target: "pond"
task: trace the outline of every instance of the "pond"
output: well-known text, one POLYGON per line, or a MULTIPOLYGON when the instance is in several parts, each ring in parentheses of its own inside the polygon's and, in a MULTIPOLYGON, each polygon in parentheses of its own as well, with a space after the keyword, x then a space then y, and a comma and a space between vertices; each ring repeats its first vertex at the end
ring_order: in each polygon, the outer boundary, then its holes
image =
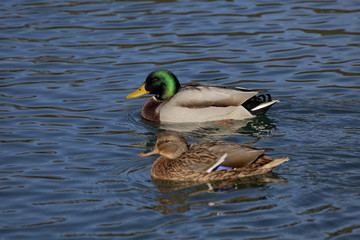
POLYGON ((1 158, 0 181, 0 240, 21 239, 303 239, 359 239, 360 235, 360 128, 359 124, 360 112, 360 7, 356 0, 286 1, 159 1, 34 1, 17 0, 0 2, 0 52, 0 154, 1 158), (191 142, 215 139, 248 144, 263 148, 273 148, 267 154, 272 157, 289 157, 291 161, 286 162, 264 175, 240 179, 223 188, 213 188, 207 184, 180 187, 152 181, 149 170, 157 156, 141 158, 137 155, 156 142, 156 134, 167 129, 179 131, 191 142), (140 87, 149 73, 156 69, 170 69, 183 84, 200 83, 268 90, 274 99, 280 100, 266 115, 246 120, 233 121, 222 125, 212 122, 197 124, 155 124, 140 118, 141 107, 149 96, 125 100, 126 95, 140 87))

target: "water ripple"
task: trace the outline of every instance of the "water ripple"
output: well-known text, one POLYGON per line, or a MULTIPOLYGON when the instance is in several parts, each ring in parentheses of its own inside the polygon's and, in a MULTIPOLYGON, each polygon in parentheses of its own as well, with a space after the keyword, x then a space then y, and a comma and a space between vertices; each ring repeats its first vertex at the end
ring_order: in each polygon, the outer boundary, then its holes
POLYGON ((246 239, 272 238, 295 239, 301 236, 308 239, 357 238, 359 230, 358 218, 359 174, 359 97, 359 3, 353 0, 258 2, 248 1, 37 1, 1 1, 0 74, 0 151, 2 162, 0 174, 0 190, 3 196, 0 229, 2 239, 40 239, 118 237, 149 239, 180 238, 225 238, 232 239, 241 236, 246 239), (141 118, 140 110, 147 97, 125 101, 125 96, 143 83, 148 73, 157 68, 172 69, 183 85, 201 83, 269 90, 274 99, 282 100, 263 117, 219 125, 215 123, 170 125, 151 123, 141 118), (168 129, 181 131, 190 142, 213 139, 220 139, 274 149, 269 156, 289 156, 291 160, 266 175, 237 181, 225 186, 213 184, 188 185, 153 181, 150 176, 150 169, 156 157, 140 158, 137 154, 155 144, 157 133, 168 129))

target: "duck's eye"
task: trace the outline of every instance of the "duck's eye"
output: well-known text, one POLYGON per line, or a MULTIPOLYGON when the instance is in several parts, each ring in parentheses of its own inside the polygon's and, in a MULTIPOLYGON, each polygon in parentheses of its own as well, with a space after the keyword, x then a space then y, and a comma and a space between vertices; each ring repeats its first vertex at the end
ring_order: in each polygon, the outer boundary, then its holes
POLYGON ((153 83, 155 83, 159 81, 159 79, 155 77, 152 79, 153 83))
POLYGON ((171 141, 168 139, 167 139, 163 142, 168 143, 171 141))

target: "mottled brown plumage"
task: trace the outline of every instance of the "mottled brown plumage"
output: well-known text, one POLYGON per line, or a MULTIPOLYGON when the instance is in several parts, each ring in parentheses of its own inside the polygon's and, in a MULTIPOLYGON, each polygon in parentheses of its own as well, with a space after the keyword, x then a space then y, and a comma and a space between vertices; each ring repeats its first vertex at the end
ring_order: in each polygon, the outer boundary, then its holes
POLYGON ((284 162, 290 160, 286 157, 277 159, 273 159, 268 156, 263 154, 266 150, 257 148, 229 142, 221 141, 213 141, 194 143, 189 145, 184 137, 175 132, 167 131, 159 135, 155 147, 149 151, 139 154, 139 156, 147 156, 157 154, 161 155, 154 163, 151 170, 151 178, 164 180, 187 181, 208 182, 206 181, 223 180, 251 176, 265 173, 269 171, 274 167, 284 162), (230 170, 215 170, 220 166, 230 167, 230 170))

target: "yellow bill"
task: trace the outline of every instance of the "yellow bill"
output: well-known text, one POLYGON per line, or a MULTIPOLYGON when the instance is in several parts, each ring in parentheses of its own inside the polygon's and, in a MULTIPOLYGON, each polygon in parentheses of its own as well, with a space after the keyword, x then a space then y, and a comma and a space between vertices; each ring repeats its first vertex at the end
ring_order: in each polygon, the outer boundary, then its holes
POLYGON ((149 92, 145 90, 145 84, 140 87, 140 88, 126 96, 125 98, 128 99, 136 98, 143 95, 148 94, 149 92))

